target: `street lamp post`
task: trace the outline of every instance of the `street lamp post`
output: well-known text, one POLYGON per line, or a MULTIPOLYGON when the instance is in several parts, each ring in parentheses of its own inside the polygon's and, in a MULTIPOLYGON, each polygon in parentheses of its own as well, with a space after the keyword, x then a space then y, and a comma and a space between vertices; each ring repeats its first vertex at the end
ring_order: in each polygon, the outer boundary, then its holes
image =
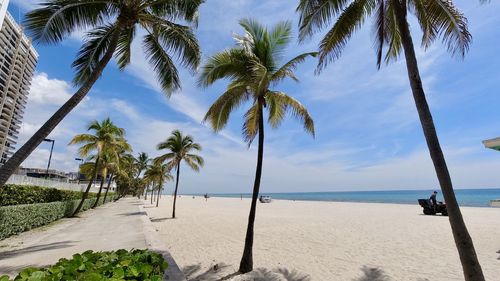
POLYGON ((80 163, 78 167, 78 184, 80 184, 80 176, 81 178, 80 173, 80 166, 83 164, 84 160, 85 159, 79 158, 75 158, 76 161, 80 161, 80 163))
POLYGON ((49 158, 47 167, 46 172, 47 178, 49 175, 49 171, 51 160, 53 150, 55 141, 54 139, 49 139, 47 138, 43 140, 46 142, 51 142, 52 144, 51 143, 51 148, 49 158))

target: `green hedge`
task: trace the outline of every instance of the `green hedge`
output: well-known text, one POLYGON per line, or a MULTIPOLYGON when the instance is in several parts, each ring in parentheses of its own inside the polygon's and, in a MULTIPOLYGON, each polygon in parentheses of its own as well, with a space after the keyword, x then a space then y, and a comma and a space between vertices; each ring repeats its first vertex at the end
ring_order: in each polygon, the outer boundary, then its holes
MULTIPOLYGON (((80 254, 75 254, 72 259, 61 259, 54 265, 47 268, 28 268, 21 271, 15 278, 15 280, 25 280, 29 281, 34 280, 46 281, 59 280, 78 280, 91 281, 112 280, 116 281, 121 280, 138 280, 161 281, 163 277, 164 271, 168 266, 162 255, 146 250, 133 250, 129 251, 121 249, 121 250, 109 252, 94 252, 90 250, 80 254)), ((11 279, 7 276, 0 276, 0 281, 10 281, 11 279)))
MULTIPOLYGON (((75 200, 82 198, 82 192, 79 191, 63 190, 38 186, 14 185, 8 184, 1 188, 0 189, 0 206, 8 206, 26 204, 45 203, 62 201, 75 200)), ((96 197, 97 193, 89 193, 88 199, 96 197)))
MULTIPOLYGON (((62 218, 71 216, 81 200, 72 200, 69 201, 20 205, 0 207, 0 240, 4 239, 12 235, 20 233, 37 227, 42 226, 62 218)), ((90 199, 86 199, 82 208, 82 211, 89 210, 96 200, 94 197, 90 199)), ((108 195, 107 202, 112 200, 114 195, 108 195)), ((99 205, 103 205, 103 197, 101 197, 99 205)))

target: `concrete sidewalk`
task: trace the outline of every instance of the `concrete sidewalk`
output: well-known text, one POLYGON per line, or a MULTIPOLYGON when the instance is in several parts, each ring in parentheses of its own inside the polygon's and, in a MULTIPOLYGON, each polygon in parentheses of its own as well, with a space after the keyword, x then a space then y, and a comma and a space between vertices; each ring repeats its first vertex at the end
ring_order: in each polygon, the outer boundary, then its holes
MULTIPOLYGON (((138 207, 143 204, 140 200, 133 198, 125 198, 113 203, 109 203, 96 209, 82 213, 80 218, 71 218, 63 219, 48 226, 43 227, 8 238, 0 242, 0 275, 6 274, 13 276, 25 267, 42 267, 53 264, 63 257, 69 258, 74 254, 89 250, 102 251, 122 249, 139 249, 152 248, 151 238, 155 235, 156 229, 150 228, 151 222, 145 219, 145 213, 138 207)), ((169 270, 178 268, 170 257, 169 270)), ((183 280, 175 278, 169 278, 169 280, 183 280)))

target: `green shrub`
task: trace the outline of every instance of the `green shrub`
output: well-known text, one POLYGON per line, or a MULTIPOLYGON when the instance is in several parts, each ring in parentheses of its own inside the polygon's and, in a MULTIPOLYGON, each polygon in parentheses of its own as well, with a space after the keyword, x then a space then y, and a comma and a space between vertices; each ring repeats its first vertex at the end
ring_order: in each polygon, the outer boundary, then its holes
MULTIPOLYGON (((28 268, 23 270, 16 276, 15 280, 37 280, 41 281, 58 280, 87 280, 92 281, 111 280, 143 280, 158 281, 162 280, 164 271, 168 266, 162 255, 146 250, 133 250, 129 251, 121 249, 121 250, 109 252, 94 252, 90 250, 80 254, 75 254, 72 259, 61 259, 54 265, 47 268, 28 268)), ((10 281, 9 276, 1 276, 0 281, 10 281)))
MULTIPOLYGON (((0 207, 0 240, 4 239, 12 235, 20 233, 52 222, 62 218, 71 216, 73 212, 79 204, 80 200, 72 200, 70 201, 17 205, 0 207)), ((92 198, 90 199, 86 199, 81 210, 84 211, 90 209, 96 199, 92 198)), ((108 194, 107 202, 109 202, 114 198, 108 194)), ((98 205, 103 204, 103 198, 102 196, 98 205)))
MULTIPOLYGON (((26 204, 45 203, 81 199, 83 193, 79 191, 63 190, 38 186, 13 185, 9 184, 0 189, 0 206, 6 206, 26 204)), ((97 194, 95 193, 89 193, 88 198, 95 198, 97 194)))

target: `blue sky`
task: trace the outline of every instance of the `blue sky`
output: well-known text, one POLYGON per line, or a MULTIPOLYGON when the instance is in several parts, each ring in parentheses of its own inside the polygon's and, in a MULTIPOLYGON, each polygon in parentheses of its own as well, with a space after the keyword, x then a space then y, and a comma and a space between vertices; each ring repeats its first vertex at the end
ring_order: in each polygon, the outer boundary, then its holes
MULTIPOLYGON (((316 60, 307 61, 297 72, 300 83, 287 81, 277 87, 300 100, 309 110, 314 119, 317 135, 315 139, 304 133, 300 124, 291 119, 276 130, 267 127, 262 192, 408 189, 429 189, 437 187, 437 180, 427 151, 408 83, 404 60, 399 60, 377 71, 371 34, 371 23, 367 22, 348 44, 341 59, 332 64, 318 76, 314 74, 316 60)), ((92 120, 100 120, 108 116, 116 123, 127 130, 127 136, 136 153, 146 150, 152 157, 157 155, 156 144, 165 139, 175 127, 192 135, 202 144, 206 165, 199 174, 185 170, 181 180, 182 191, 188 193, 251 192, 256 160, 256 147, 247 148, 241 139, 242 110, 235 112, 226 130, 216 135, 200 121, 210 105, 225 88, 224 80, 207 89, 196 88, 196 78, 181 69, 183 89, 168 100, 161 92, 142 54, 140 42, 136 41, 133 47, 134 55, 131 66, 121 73, 114 64, 110 64, 87 98, 51 135, 56 141, 52 167, 64 170, 76 170, 76 147, 66 146, 73 135, 84 132, 86 125, 92 120)), ((426 51, 416 47, 424 85, 455 187, 460 188, 491 188, 500 186, 500 153, 483 148, 481 140, 500 136, 500 97, 497 86, 500 79, 500 57, 497 52, 500 41, 499 2, 481 6, 477 1, 453 1, 468 17, 473 40, 470 51, 464 60, 452 58, 439 41, 426 51)), ((40 56, 20 137, 22 143, 73 93, 71 63, 81 43, 83 31, 56 46, 36 46, 40 56)), ((233 46, 232 33, 243 33, 237 22, 241 18, 252 17, 270 26, 280 20, 292 20, 296 34, 298 17, 291 2, 283 0, 265 1, 246 0, 232 1, 210 0, 201 6, 199 27, 196 32, 202 48, 204 59, 218 51, 233 46)), ((43 143, 23 165, 45 167, 48 156, 49 145, 43 143)), ((315 50, 322 32, 304 44, 293 43, 285 55, 289 58, 302 52, 315 50)), ((23 14, 39 1, 11 0, 9 10, 16 17, 23 14)), ((414 41, 419 44, 419 32, 413 22, 414 41)))

